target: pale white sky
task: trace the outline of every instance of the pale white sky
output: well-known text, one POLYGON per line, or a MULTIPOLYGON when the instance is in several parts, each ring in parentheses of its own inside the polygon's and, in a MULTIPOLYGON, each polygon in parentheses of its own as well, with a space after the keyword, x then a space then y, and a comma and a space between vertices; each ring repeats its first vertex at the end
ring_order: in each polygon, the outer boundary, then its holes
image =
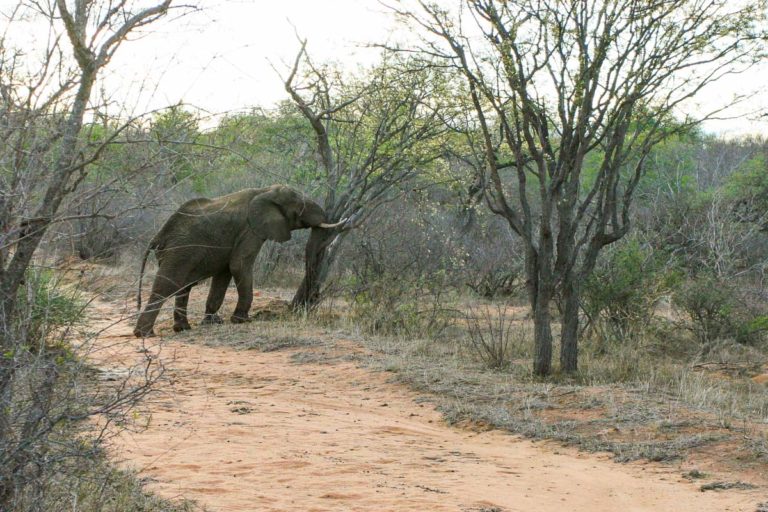
POLYGON ((217 113, 259 106, 268 107, 287 97, 280 78, 271 65, 283 73, 296 56, 300 46, 296 33, 308 40, 308 51, 317 62, 335 60, 346 66, 374 63, 378 50, 364 47, 366 43, 384 41, 395 26, 394 20, 376 0, 296 0, 268 1, 246 0, 204 0, 198 2, 202 10, 180 19, 155 25, 146 37, 126 44, 120 51, 105 77, 108 88, 130 86, 129 97, 134 97, 139 89, 145 89, 139 109, 183 102, 217 113))
MULTIPOLYGON (((385 41, 398 26, 391 14, 376 0, 192 0, 201 9, 180 19, 167 19, 155 24, 140 37, 124 44, 102 77, 102 87, 119 104, 125 104, 130 112, 141 112, 181 102, 191 104, 213 114, 242 110, 257 106, 269 107, 286 97, 281 81, 269 62, 283 71, 300 47, 294 30, 309 41, 309 50, 316 61, 335 60, 347 66, 371 63, 376 60, 376 50, 363 47, 367 43, 385 41)), ((768 108, 768 64, 743 75, 727 79, 718 87, 705 92, 698 98, 705 107, 738 93, 759 92, 748 108, 768 108)), ((728 135, 755 133, 768 134, 768 118, 758 122, 744 119, 707 123, 705 129, 728 135)), ((17 1, 0 0, 0 7, 4 12, 17 1)))

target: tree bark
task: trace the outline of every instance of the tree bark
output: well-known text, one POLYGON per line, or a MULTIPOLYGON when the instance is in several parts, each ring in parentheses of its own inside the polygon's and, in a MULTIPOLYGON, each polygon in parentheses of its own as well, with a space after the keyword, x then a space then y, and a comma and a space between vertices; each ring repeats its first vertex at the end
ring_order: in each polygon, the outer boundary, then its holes
POLYGON ((345 233, 334 230, 313 228, 305 249, 305 275, 292 301, 292 307, 294 311, 310 311, 317 307, 322 297, 321 292, 329 274, 331 266, 334 261, 339 247, 339 242, 345 233))
POLYGON ((552 298, 552 287, 547 275, 542 275, 539 256, 532 246, 529 246, 526 253, 526 272, 527 276, 526 285, 528 292, 534 324, 534 347, 533 370, 535 375, 546 376, 551 372, 552 346, 551 321, 550 303, 552 298))
MULTIPOLYGON (((36 353, 29 346, 32 340, 24 322, 16 310, 19 291, 24 282, 35 255, 64 198, 73 191, 84 176, 86 164, 78 150, 80 135, 92 90, 100 67, 104 66, 130 30, 166 12, 171 0, 129 16, 123 5, 108 9, 92 8, 96 12, 105 12, 105 18, 100 20, 99 31, 106 26, 116 30, 97 54, 86 43, 86 29, 89 25, 90 2, 76 2, 74 14, 70 13, 64 0, 57 0, 58 14, 53 8, 46 14, 53 23, 56 18, 63 22, 74 57, 80 69, 76 85, 76 92, 59 137, 52 138, 51 166, 39 168, 40 174, 48 183, 39 199, 40 203, 30 218, 19 219, 11 236, 18 237, 5 247, 0 262, 0 405, 0 440, 4 446, 0 453, 0 511, 13 509, 15 495, 22 491, 29 480, 30 454, 48 449, 47 436, 64 417, 53 419, 49 417, 50 401, 59 377, 55 354, 36 353), (14 391, 19 376, 29 381, 36 406, 27 410, 22 424, 18 411, 13 411, 14 391), (72 179, 78 169, 82 170, 81 176, 72 179), (8 246, 13 246, 13 255, 9 256, 8 246)), ((51 102, 37 110, 27 104, 18 107, 29 114, 16 129, 36 134, 47 125, 35 126, 36 121, 59 110, 59 102, 66 113, 66 94, 70 85, 64 84, 50 96, 51 102)), ((60 50, 57 40, 44 62, 40 77, 48 79, 48 65, 56 65, 52 56, 60 50)), ((4 199, 0 204, 0 222, 4 232, 9 221, 11 208, 4 199)), ((37 104, 35 99, 37 83, 29 94, 30 104, 37 104)), ((45 156, 51 146, 42 145, 39 156, 45 156)), ((16 85, 11 80, 10 89, 12 95, 16 85)), ((35 72, 31 71, 30 79, 37 80, 35 72)), ((33 147, 28 151, 35 152, 39 148, 33 147)))
POLYGON ((573 276, 569 275, 565 279, 562 290, 563 308, 561 323, 561 339, 560 362, 561 370, 566 373, 573 373, 577 371, 578 351, 579 311, 579 292, 578 285, 574 280, 573 276))
POLYGON ((66 193, 65 187, 71 175, 71 167, 76 155, 77 141, 95 78, 95 72, 83 71, 79 86, 72 109, 68 117, 62 138, 60 153, 55 165, 40 207, 35 213, 35 217, 38 221, 25 230, 16 244, 14 255, 3 273, 3 285, 0 291, 2 293, 4 318, 11 318, 17 292, 34 254, 66 193))
MULTIPOLYGON (((24 282, 27 270, 44 235, 66 193, 65 187, 71 174, 71 166, 76 154, 77 142, 93 84, 95 80, 95 72, 84 71, 79 86, 72 109, 69 115, 62 139, 60 155, 57 160, 42 203, 35 216, 41 221, 30 227, 29 231, 23 231, 16 245, 14 254, 7 268, 2 270, 2 282, 0 288, 0 403, 11 404, 13 399, 13 385, 17 369, 16 350, 28 340, 18 339, 14 324, 16 303, 19 289, 24 282)), ((0 509, 10 504, 16 491, 12 486, 15 475, 22 469, 19 462, 5 468, 0 480, 0 509)), ((12 429, 9 409, 4 407, 0 415, 0 439, 8 439, 12 429)))
POLYGON ((534 331, 534 365, 533 370, 535 375, 544 376, 548 375, 551 371, 552 348, 551 315, 549 307, 549 299, 540 293, 537 299, 537 303, 533 309, 534 331))

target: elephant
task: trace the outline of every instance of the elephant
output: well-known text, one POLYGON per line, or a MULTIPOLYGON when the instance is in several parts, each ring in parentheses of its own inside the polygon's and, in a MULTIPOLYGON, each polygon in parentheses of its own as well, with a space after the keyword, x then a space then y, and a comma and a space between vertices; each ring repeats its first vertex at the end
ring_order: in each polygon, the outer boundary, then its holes
POLYGON ((153 326, 162 304, 170 297, 175 295, 173 331, 180 332, 191 328, 186 314, 190 290, 203 279, 212 278, 202 324, 224 323, 217 313, 222 304, 230 281, 234 279, 238 294, 238 301, 230 320, 234 323, 246 322, 253 298, 252 270, 254 261, 266 239, 281 242, 289 241, 293 230, 306 228, 319 229, 331 229, 342 225, 343 221, 332 224, 326 222, 326 213, 322 207, 299 192, 283 184, 264 188, 243 190, 215 198, 198 198, 187 201, 170 217, 148 245, 142 259, 137 300, 139 314, 134 332, 137 337, 154 336, 153 326), (154 251, 159 266, 146 308, 141 312, 142 280, 150 251, 154 251))

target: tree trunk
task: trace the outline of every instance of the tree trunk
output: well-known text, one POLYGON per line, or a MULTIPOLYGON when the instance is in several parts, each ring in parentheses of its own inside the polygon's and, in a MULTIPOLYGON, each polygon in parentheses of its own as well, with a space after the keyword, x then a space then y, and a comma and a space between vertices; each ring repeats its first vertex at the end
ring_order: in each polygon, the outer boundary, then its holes
MULTIPOLYGON (((2 300, 4 305, 15 301, 19 286, 23 283, 25 274, 36 251, 67 192, 66 186, 73 173, 72 166, 77 154, 78 139, 94 82, 96 78, 96 71, 83 71, 76 96, 62 135, 59 154, 51 174, 44 197, 35 213, 36 222, 30 223, 16 242, 14 255, 3 272, 2 300)), ((10 307, 4 315, 5 320, 2 328, 6 328, 5 322, 12 318, 10 307)))
MULTIPOLYGON (((14 322, 16 313, 15 308, 19 288, 24 282, 26 272, 43 237, 66 193, 65 187, 72 173, 71 167, 76 155, 77 141, 95 78, 95 71, 84 71, 81 79, 72 109, 69 114, 60 143, 60 151, 52 172, 43 200, 35 215, 38 222, 31 224, 19 235, 19 239, 15 241, 14 253, 6 268, 0 269, 0 309, 0 378, 0 403, 9 405, 12 401, 13 387, 17 369, 16 351, 26 340, 16 338, 14 322)), ((4 509, 12 498, 15 491, 8 479, 7 467, 0 477, 0 509, 4 509)), ((9 407, 3 407, 0 411, 0 439, 6 440, 10 438, 12 427, 9 407)))
POLYGON ((547 376, 551 371, 552 345, 550 304, 552 296, 552 288, 547 275, 542 275, 539 257, 536 251, 529 245, 526 255, 526 272, 527 276, 526 285, 528 292, 534 324, 534 358, 533 365, 534 375, 547 376))
POLYGON ((305 275, 292 301, 292 308, 296 311, 311 311, 319 304, 322 298, 321 294, 322 288, 326 281, 332 264, 334 262, 343 233, 333 230, 312 228, 305 250, 305 275))
MULTIPOLYGON (((3 449, 9 449, 12 442, 12 422, 10 405, 13 401, 13 380, 16 370, 16 359, 15 348, 17 344, 13 336, 13 328, 11 320, 15 303, 7 293, 4 286, 2 286, 2 297, 0 313, 0 349, 2 353, 0 357, 0 404, 4 404, 0 411, 0 443, 4 444, 3 449)), ((13 489, 11 484, 12 480, 12 473, 6 462, 0 470, 0 511, 11 505, 10 499, 13 489)), ((2 460, 8 457, 0 457, 2 460)))
POLYGON ((551 371, 552 348, 551 317, 549 305, 549 298, 542 297, 540 293, 536 304, 532 306, 533 311, 534 329, 534 374, 541 376, 549 375, 551 371))
POLYGON ((560 364, 562 372, 573 373, 577 371, 578 366, 578 341, 579 319, 579 295, 578 284, 574 282, 573 276, 566 276, 562 289, 563 309, 561 323, 561 341, 560 364))

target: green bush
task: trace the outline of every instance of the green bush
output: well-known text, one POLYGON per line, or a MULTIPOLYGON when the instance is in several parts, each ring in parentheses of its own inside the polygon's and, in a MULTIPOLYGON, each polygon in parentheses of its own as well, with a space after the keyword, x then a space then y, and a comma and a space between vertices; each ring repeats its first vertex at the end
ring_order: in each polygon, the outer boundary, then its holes
POLYGON ((352 315, 364 329, 373 334, 390 334, 432 338, 439 336, 454 322, 454 312, 445 306, 447 283, 447 278, 444 272, 439 272, 433 275, 418 277, 383 275, 363 280, 355 280, 361 285, 350 288, 352 315))
POLYGON ((588 319, 585 327, 591 334, 603 339, 607 337, 620 338, 632 334, 648 325, 660 300, 671 292, 672 288, 679 279, 679 274, 664 255, 641 244, 635 239, 607 251, 589 279, 585 283, 582 290, 581 307, 588 319))
POLYGON ((701 344, 709 345, 718 340, 731 339, 742 344, 752 344, 758 341, 768 326, 768 317, 747 301, 743 293, 732 282, 728 282, 713 275, 708 274, 699 276, 684 283, 673 295, 673 305, 688 317, 689 327, 701 344))
POLYGON ((17 306, 20 313, 19 317, 23 319, 27 333, 26 339, 42 342, 59 327, 73 325, 83 320, 84 304, 76 292, 63 289, 56 280, 51 270, 28 270, 24 286, 20 289, 17 306))

